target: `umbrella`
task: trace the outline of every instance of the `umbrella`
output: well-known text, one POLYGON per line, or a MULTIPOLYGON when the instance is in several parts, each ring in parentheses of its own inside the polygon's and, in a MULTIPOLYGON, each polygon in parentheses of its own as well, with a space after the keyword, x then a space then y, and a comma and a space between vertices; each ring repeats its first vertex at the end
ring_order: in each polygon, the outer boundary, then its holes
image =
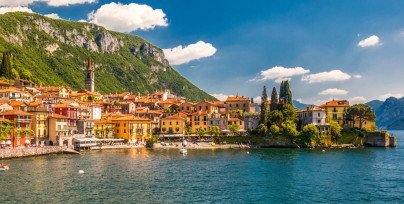
POLYGON ((6 142, 7 145, 11 145, 13 143, 9 140, 7 141, 6 142))
POLYGON ((1 145, 5 145, 6 143, 7 142, 3 141, 2 140, 1 145))
POLYGON ((25 142, 25 144, 30 144, 31 143, 30 140, 26 139, 25 142))

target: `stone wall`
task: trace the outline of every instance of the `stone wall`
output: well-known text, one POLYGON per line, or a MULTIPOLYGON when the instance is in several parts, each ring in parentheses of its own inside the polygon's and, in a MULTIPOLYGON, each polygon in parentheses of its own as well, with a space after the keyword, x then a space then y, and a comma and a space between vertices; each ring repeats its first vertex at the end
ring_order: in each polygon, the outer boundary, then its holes
POLYGON ((55 154, 63 153, 70 150, 67 147, 63 146, 50 146, 48 147, 35 147, 25 148, 5 149, 0 149, 0 159, 14 158, 21 157, 36 156, 40 155, 55 154))
POLYGON ((386 132, 381 132, 375 131, 377 132, 368 132, 366 133, 366 137, 364 142, 364 146, 373 147, 395 147, 396 145, 396 137, 392 137, 386 132))

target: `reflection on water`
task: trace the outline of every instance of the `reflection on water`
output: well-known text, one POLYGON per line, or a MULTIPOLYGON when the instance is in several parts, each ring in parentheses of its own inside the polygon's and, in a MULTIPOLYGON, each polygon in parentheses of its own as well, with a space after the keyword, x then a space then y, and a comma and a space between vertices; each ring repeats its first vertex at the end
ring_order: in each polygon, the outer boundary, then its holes
POLYGON ((403 132, 394 132, 398 137, 399 147, 390 149, 380 148, 317 150, 295 149, 225 150, 190 150, 187 156, 180 155, 178 150, 163 150, 133 149, 90 151, 80 155, 54 155, 32 158, 25 158, 2 161, 10 164, 12 170, 0 173, 1 186, 0 191, 2 202, 67 203, 109 202, 126 203, 153 202, 224 202, 228 203, 249 202, 355 202, 403 202, 404 188, 404 165, 403 132), (85 174, 77 174, 80 169, 85 170, 85 174))

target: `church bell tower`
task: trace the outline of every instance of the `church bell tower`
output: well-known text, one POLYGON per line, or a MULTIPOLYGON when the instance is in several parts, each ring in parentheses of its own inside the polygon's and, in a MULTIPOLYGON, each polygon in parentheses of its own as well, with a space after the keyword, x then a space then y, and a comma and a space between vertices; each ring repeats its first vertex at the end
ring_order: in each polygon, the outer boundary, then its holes
POLYGON ((85 75, 85 87, 87 91, 94 92, 95 89, 94 88, 95 78, 93 69, 92 64, 92 59, 89 57, 88 56, 87 63, 87 67, 85 75))

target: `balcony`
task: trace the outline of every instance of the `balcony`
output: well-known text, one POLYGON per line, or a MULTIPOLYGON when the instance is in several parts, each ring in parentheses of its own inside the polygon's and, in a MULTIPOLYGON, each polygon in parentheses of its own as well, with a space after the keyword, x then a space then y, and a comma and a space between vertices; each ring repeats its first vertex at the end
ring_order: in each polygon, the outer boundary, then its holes
POLYGON ((15 119, 15 122, 22 123, 31 123, 32 120, 30 119, 15 119))

